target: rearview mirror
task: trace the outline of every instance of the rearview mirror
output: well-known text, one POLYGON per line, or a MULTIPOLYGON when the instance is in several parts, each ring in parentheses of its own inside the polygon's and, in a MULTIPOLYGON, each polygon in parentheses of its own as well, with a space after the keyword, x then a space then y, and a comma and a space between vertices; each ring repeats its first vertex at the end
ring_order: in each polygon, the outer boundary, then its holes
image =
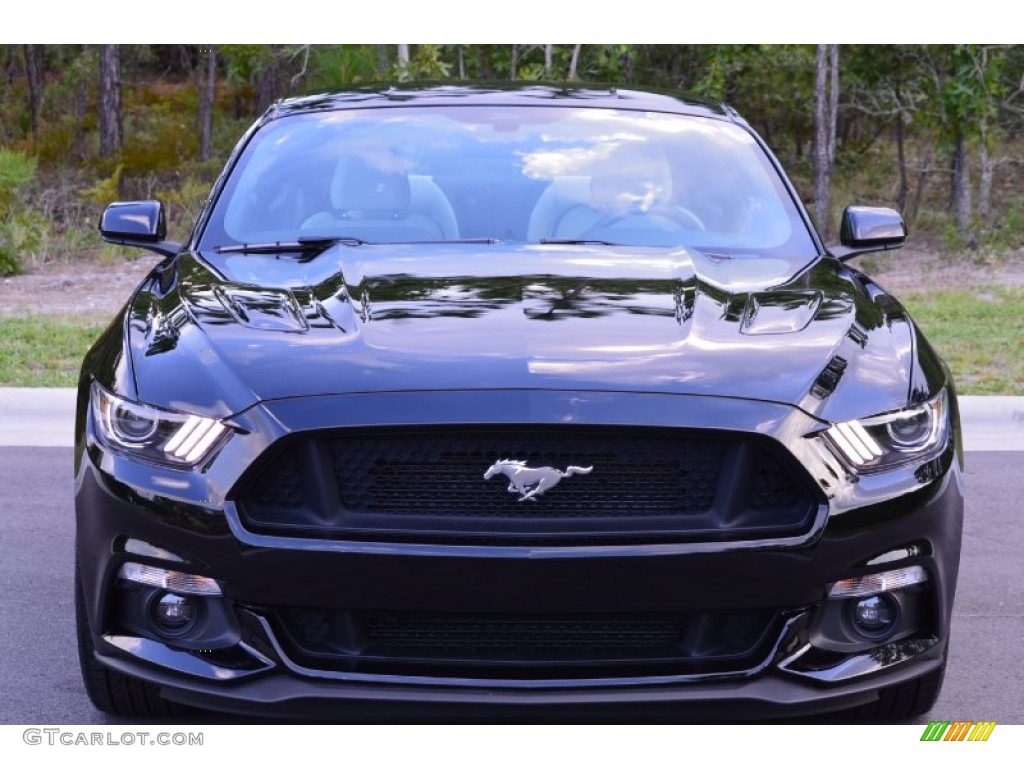
POLYGON ((845 260, 864 253, 901 248, 906 240, 906 227, 902 216, 891 208, 860 206, 847 206, 842 215, 840 234, 841 246, 830 249, 833 256, 841 260, 845 260))
POLYGON ((166 241, 166 219, 163 204, 156 200, 144 201, 116 202, 109 205, 102 215, 99 225, 101 237, 108 243, 146 248, 166 256, 173 256, 180 250, 181 244, 166 241))

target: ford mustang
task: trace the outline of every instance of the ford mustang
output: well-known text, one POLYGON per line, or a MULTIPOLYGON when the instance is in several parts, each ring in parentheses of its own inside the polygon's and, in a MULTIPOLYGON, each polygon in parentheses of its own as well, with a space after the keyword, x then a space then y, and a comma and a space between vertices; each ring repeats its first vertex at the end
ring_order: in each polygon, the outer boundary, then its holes
POLYGON ((99 222, 105 241, 150 249, 163 257, 85 357, 78 392, 75 459, 77 636, 86 690, 98 709, 131 716, 172 714, 183 705, 276 717, 342 718, 401 711, 433 718, 546 714, 730 719, 847 710, 864 717, 906 719, 929 710, 941 689, 960 552, 963 472, 957 404, 951 375, 899 302, 846 260, 903 246, 907 232, 897 211, 864 205, 843 211, 839 244, 825 245, 774 155, 731 108, 667 93, 533 85, 371 88, 278 102, 242 137, 185 243, 167 241, 164 207, 157 200, 114 203, 99 222))

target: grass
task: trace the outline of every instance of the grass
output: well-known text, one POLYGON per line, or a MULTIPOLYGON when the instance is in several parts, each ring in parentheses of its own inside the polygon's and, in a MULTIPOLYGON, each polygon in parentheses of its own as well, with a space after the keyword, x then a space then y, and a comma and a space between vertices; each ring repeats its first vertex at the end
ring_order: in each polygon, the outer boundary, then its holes
POLYGON ((105 326, 101 323, 82 324, 80 318, 56 316, 37 316, 26 318, 0 318, 0 386, 43 387, 76 387, 83 356, 105 326))
POLYGON ((959 394, 990 395, 1024 395, 1024 286, 983 286, 964 289, 904 293, 900 298, 931 343, 947 362, 952 370, 959 394))

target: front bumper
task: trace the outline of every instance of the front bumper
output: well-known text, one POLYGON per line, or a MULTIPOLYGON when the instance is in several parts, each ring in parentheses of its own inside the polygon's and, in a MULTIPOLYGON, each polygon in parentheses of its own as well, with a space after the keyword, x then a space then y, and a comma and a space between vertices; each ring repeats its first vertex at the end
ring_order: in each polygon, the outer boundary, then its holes
MULTIPOLYGON (((159 685, 167 698, 223 711, 308 718, 371 716, 378 708, 405 707, 419 715, 504 717, 507 712, 594 713, 628 704, 634 715, 668 706, 674 716, 721 719, 837 710, 872 701, 880 688, 930 673, 943 664, 958 567, 962 518, 961 471, 952 446, 926 472, 905 470, 851 489, 837 487, 811 530, 797 540, 568 547, 460 547, 426 544, 372 544, 254 535, 241 524, 228 492, 249 462, 283 433, 323 426, 324 407, 313 410, 292 404, 248 414, 251 440, 237 440, 202 474, 190 474, 171 495, 167 472, 141 466, 84 438, 77 478, 78 556, 97 658, 112 669, 159 685), (737 664, 717 668, 668 664, 624 665, 621 673, 574 671, 570 675, 507 672, 489 677, 481 663, 460 674, 432 665, 363 668, 298 652, 281 629, 278 611, 295 605, 350 612, 377 611, 516 615, 773 611, 766 633, 737 664), (148 636, 125 616, 118 570, 128 560, 211 576, 222 584, 225 621, 209 644, 148 636), (846 642, 835 634, 839 608, 826 598, 827 586, 841 578, 919 564, 929 579, 912 597, 915 625, 881 642, 846 642), (154 546, 148 556, 125 550, 129 539, 154 546), (901 560, 872 565, 881 554, 906 551, 901 560), (166 560, 157 550, 183 561, 166 560)), ((692 411, 718 427, 767 429, 788 445, 807 430, 806 417, 782 407, 736 402, 692 411)), ((417 413, 445 417, 445 398, 434 397, 431 409, 408 394, 400 408, 376 409, 399 421, 417 413)), ((569 399, 561 396, 530 403, 531 418, 550 417, 569 399)), ((665 419, 664 398, 653 397, 640 417, 665 419)), ((799 459, 812 473, 827 474, 811 448, 799 459)), ((702 427, 697 418, 674 416, 666 426, 702 427)), ((600 408, 603 416, 625 410, 600 408)))
POLYGON ((498 689, 482 685, 427 687, 384 682, 370 684, 299 677, 280 671, 225 685, 185 676, 118 654, 98 655, 111 669, 157 684, 163 697, 187 705, 240 715, 309 720, 386 720, 403 719, 440 722, 493 721, 512 719, 575 721, 612 720, 617 722, 642 721, 660 717, 708 722, 821 715, 875 702, 880 686, 897 685, 939 669, 944 662, 946 647, 942 643, 915 657, 913 662, 886 670, 884 674, 854 679, 840 686, 826 687, 810 685, 800 679, 770 672, 748 679, 621 687, 544 690, 498 689))

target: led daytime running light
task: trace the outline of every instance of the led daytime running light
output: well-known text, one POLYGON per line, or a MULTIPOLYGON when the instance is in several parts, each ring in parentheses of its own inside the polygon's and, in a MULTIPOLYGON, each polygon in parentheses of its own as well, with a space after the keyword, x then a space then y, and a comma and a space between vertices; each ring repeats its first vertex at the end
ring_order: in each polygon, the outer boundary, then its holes
POLYGON ((882 451, 877 442, 871 437, 860 423, 856 421, 838 424, 828 430, 828 434, 840 448, 849 460, 856 464, 867 463, 878 457, 882 456, 882 451))
POLYGON ((197 461, 225 430, 221 424, 212 420, 192 415, 185 422, 165 444, 164 450, 178 459, 190 463, 197 461))

